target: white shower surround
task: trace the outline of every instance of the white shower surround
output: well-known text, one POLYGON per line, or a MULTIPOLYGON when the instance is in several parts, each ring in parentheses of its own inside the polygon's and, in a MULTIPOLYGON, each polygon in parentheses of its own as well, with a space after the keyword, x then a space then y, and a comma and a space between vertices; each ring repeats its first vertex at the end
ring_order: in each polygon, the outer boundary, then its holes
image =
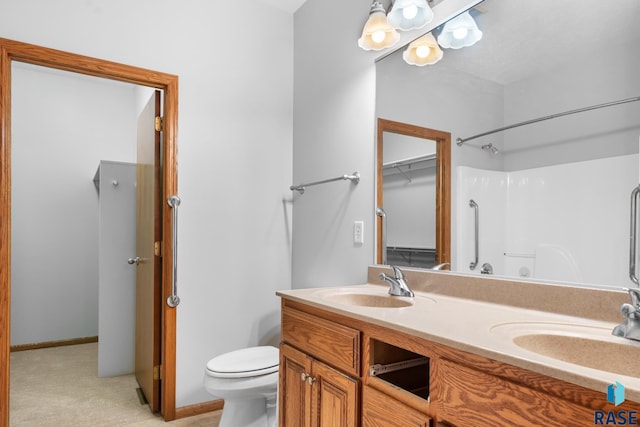
POLYGON ((562 281, 604 285, 614 287, 630 286, 628 272, 629 242, 629 197, 631 191, 639 182, 638 154, 629 155, 508 172, 493 171, 461 166, 457 168, 459 197, 456 205, 459 213, 457 254, 458 264, 454 269, 479 275, 483 263, 490 262, 496 275, 521 276, 527 271, 535 279, 548 279, 552 269, 562 281), (471 198, 479 204, 479 265, 472 272, 468 266, 474 257, 474 211, 468 206, 471 198), (545 264, 540 251, 547 250, 543 245, 552 245, 561 248, 545 260, 556 261, 555 265, 545 264), (564 260, 560 259, 563 251, 568 257, 564 260), (578 272, 572 271, 574 261, 578 272))

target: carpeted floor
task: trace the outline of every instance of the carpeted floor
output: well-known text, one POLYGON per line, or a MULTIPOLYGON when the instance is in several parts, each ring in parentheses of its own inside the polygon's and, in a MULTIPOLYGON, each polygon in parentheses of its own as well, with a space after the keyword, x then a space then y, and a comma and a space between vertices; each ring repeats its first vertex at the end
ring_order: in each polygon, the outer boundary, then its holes
POLYGON ((172 425, 185 427, 218 426, 220 412, 212 413, 166 423, 159 417, 151 413, 147 405, 141 404, 136 391, 138 385, 133 375, 104 378, 97 378, 97 343, 14 352, 11 353, 10 402, 10 427, 43 426, 60 427, 85 426, 100 427, 124 426, 147 427, 161 425, 172 425))

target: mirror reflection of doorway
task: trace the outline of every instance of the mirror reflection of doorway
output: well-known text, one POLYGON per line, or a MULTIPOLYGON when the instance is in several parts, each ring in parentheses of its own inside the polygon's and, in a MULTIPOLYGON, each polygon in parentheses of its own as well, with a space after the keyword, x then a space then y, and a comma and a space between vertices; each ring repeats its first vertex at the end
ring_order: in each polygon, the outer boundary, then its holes
POLYGON ((389 264, 425 268, 445 268, 450 261, 450 137, 449 133, 379 118, 378 122, 377 139, 377 180, 376 189, 377 239, 376 262, 380 264, 389 264))
POLYGON ((438 264, 436 249, 436 141, 385 131, 383 149, 383 180, 384 210, 386 215, 387 227, 386 252, 387 264, 392 265, 430 268, 438 264))

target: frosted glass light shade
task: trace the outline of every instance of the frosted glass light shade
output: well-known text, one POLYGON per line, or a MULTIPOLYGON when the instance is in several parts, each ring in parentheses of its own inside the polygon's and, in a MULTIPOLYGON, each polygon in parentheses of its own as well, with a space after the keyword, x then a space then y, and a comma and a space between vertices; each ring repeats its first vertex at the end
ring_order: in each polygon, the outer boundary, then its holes
POLYGON ((482 31, 480 31, 475 21, 468 12, 464 12, 464 13, 449 21, 445 24, 442 31, 439 35, 437 40, 440 45, 444 48, 461 49, 459 48, 471 46, 482 38, 482 31))
POLYGON ((399 29, 404 31, 421 28, 433 20, 434 14, 430 7, 428 5, 426 0, 396 0, 388 14, 387 19, 389 24, 394 28, 399 29))
POLYGON ((379 50, 390 47, 397 43, 400 37, 399 33, 388 24, 384 8, 379 1, 374 1, 371 7, 370 15, 363 29, 362 35, 358 40, 358 46, 365 50, 379 50))
POLYGON ((431 65, 436 63, 441 60, 443 56, 443 52, 431 33, 428 33, 423 36, 411 42, 407 48, 403 53, 403 58, 407 64, 419 66, 431 65))

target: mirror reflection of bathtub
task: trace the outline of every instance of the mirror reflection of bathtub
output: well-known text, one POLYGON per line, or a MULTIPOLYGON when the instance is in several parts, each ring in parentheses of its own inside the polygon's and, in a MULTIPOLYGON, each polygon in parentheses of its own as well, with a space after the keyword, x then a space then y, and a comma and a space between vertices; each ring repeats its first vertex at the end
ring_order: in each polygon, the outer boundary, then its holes
MULTIPOLYGON (((483 263, 491 263, 494 275, 612 287, 634 286, 629 277, 629 195, 639 182, 638 142, 640 133, 640 101, 577 113, 503 131, 452 146, 451 158, 452 190, 452 270, 479 275, 483 263), (473 270, 468 267, 474 256, 473 210, 468 206, 471 198, 479 204, 479 266, 473 270)), ((640 96, 640 82, 633 70, 640 69, 640 57, 635 54, 640 37, 640 28, 634 22, 640 14, 640 4, 634 0, 623 0, 613 8, 594 0, 511 2, 486 0, 471 11, 484 35, 476 45, 459 50, 445 49, 443 60, 433 66, 413 67, 402 61, 402 48, 377 63, 377 116, 451 132, 454 141, 506 126, 562 112, 640 96)))
MULTIPOLYGON (((481 262, 491 262, 496 275, 577 283, 587 283, 617 286, 628 281, 629 229, 629 191, 638 181, 638 154, 627 155, 509 172, 483 170, 459 165, 457 172, 459 189, 458 208, 459 215, 457 256, 460 261, 473 258, 473 237, 472 210, 465 207, 465 200, 473 199, 479 204, 479 257, 481 262)), ((459 270, 464 271, 466 263, 460 262, 459 270)))

